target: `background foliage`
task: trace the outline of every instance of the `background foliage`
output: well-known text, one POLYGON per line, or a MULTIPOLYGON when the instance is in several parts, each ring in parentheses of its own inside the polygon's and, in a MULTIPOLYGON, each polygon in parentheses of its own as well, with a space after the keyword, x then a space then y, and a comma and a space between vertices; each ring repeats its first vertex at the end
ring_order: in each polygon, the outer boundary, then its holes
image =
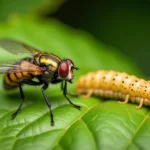
MULTIPOLYGON (((149 134, 150 130, 149 126, 150 122, 149 115, 149 110, 147 106, 139 110, 136 109, 136 104, 128 104, 122 105, 117 103, 117 100, 106 100, 94 97, 89 98, 85 100, 81 97, 77 98, 71 98, 72 101, 77 104, 83 106, 80 111, 70 106, 63 96, 59 85, 50 85, 50 86, 46 93, 51 102, 54 115, 55 126, 51 128, 50 123, 49 112, 47 107, 40 92, 40 87, 36 87, 24 86, 25 97, 25 103, 23 108, 17 117, 13 120, 10 119, 10 115, 16 110, 20 102, 20 97, 17 89, 9 92, 3 90, 3 76, 1 76, 1 84, 0 89, 1 93, 0 104, 0 149, 8 150, 27 149, 45 150, 49 149, 58 150, 67 149, 71 150, 84 149, 95 150, 100 149, 104 150, 111 149, 149 149, 149 134)), ((100 69, 106 69, 122 71, 142 77, 142 74, 140 70, 133 61, 118 50, 111 46, 105 45, 90 34, 83 30, 79 29, 75 29, 58 21, 53 17, 49 17, 48 13, 50 14, 58 9, 63 1, 49 2, 51 1, 36 1, 32 0, 29 2, 24 0, 11 2, 10 0, 0 2, 4 11, 1 14, 0 33, 0 37, 10 37, 14 39, 19 40, 47 52, 52 52, 63 58, 67 57, 73 60, 76 66, 80 68, 80 70, 75 72, 74 84, 68 86, 69 91, 73 93, 75 90, 75 83, 80 76, 90 71, 94 71, 100 69), (14 6, 20 6, 18 8, 14 6), (48 7, 48 2, 50 3, 48 7)), ((1 62, 13 60, 17 58, 1 49, 1 62)))
POLYGON ((147 0, 128 0, 124 1, 116 0, 113 1, 109 0, 92 0, 94 1, 88 0, 70 0, 62 6, 53 16, 56 17, 60 20, 74 27, 78 28, 83 29, 93 34, 98 39, 109 45, 111 45, 117 48, 125 54, 129 56, 143 71, 149 78, 150 74, 150 70, 148 68, 150 52, 150 43, 149 45, 150 37, 150 28, 149 30, 150 22, 150 2, 147 0))

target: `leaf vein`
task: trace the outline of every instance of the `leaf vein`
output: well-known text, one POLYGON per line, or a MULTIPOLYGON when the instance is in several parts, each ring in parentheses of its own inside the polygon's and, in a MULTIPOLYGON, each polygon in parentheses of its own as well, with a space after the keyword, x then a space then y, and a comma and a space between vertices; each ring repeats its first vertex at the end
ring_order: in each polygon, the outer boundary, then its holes
POLYGON ((150 115, 150 111, 144 118, 139 125, 136 131, 129 141, 125 149, 128 149, 130 143, 133 142, 134 139, 140 129, 149 116, 150 115))
POLYGON ((65 129, 64 132, 63 131, 61 137, 60 135, 57 141, 56 139, 56 145, 61 145, 62 146, 60 143, 60 141, 61 139, 70 127, 71 126, 79 120, 88 112, 92 109, 98 105, 96 104, 91 107, 87 108, 88 109, 77 118, 72 122, 69 124, 68 125, 65 129))

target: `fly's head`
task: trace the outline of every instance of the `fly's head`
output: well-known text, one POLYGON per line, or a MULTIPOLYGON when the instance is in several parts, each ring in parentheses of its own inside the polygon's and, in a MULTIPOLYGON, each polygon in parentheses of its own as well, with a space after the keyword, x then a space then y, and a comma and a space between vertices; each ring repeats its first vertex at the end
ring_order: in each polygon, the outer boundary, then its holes
POLYGON ((59 66, 58 71, 58 75, 62 78, 71 83, 72 83, 72 79, 74 78, 74 71, 73 73, 74 69, 78 70, 80 68, 75 67, 73 61, 69 59, 64 59, 66 60, 62 60, 59 66))

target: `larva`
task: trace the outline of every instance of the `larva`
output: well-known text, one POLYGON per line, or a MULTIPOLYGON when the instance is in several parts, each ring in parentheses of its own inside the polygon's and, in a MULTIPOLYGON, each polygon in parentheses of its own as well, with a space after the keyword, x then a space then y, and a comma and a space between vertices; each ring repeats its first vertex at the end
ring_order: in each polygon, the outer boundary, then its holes
POLYGON ((100 71, 93 72, 89 72, 89 73, 85 75, 80 77, 76 84, 76 90, 79 95, 83 95, 86 97, 88 97, 92 95, 98 96, 106 98, 111 98, 120 99, 124 101, 117 101, 120 103, 126 103, 130 101, 130 102, 139 104, 137 107, 137 109, 141 108, 144 105, 150 105, 150 81, 145 81, 144 79, 140 79, 133 75, 128 75, 127 73, 123 72, 108 71, 104 70, 98 70, 100 71))

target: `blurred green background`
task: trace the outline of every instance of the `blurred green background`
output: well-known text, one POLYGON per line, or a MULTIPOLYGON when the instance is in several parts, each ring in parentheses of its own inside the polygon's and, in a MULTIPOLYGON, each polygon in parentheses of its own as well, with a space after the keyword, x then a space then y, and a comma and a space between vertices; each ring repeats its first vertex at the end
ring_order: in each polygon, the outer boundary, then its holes
POLYGON ((147 0, 142 1, 138 0, 134 1, 134 0, 123 1, 115 0, 117 1, 92 0, 94 1, 88 0, 42 0, 0 0, 0 11, 1 9, 0 17, 0 21, 4 22, 12 17, 16 15, 22 15, 35 16, 47 20, 53 17, 73 27, 81 29, 89 32, 98 39, 106 44, 114 47, 121 51, 126 55, 132 59, 143 72, 146 76, 150 77, 149 61, 150 53, 150 28, 149 30, 150 22, 150 2, 147 0))
POLYGON ((81 0, 76 0, 72 1, 70 0, 62 6, 54 16, 55 16, 64 22, 72 26, 77 28, 81 28, 91 33, 95 36, 100 40, 109 45, 111 45, 117 48, 121 51, 128 55, 131 59, 135 61, 135 62, 141 70, 143 70, 144 74, 150 77, 150 71, 149 67, 150 61, 150 0, 130 0, 122 1, 118 0, 112 1, 106 0, 92 0, 94 1, 88 0, 87 1, 81 0))

